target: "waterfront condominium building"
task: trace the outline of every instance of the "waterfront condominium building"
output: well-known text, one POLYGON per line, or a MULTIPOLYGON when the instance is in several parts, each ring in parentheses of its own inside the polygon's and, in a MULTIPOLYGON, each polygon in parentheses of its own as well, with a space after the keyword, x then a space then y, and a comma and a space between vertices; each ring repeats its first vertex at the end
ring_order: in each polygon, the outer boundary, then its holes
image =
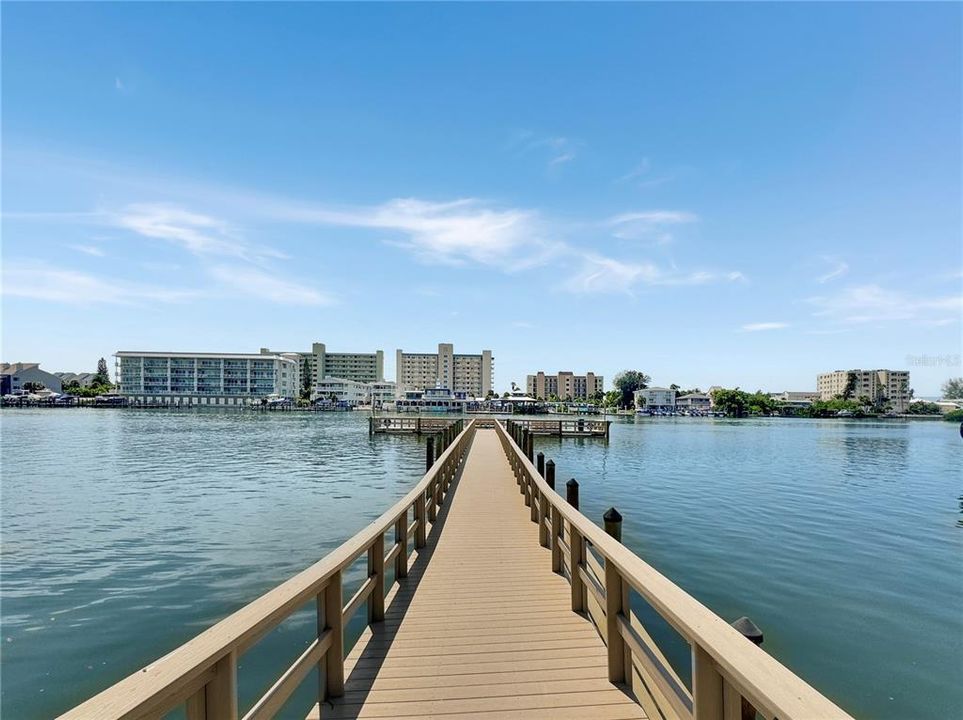
POLYGON ((535 398, 546 400, 553 396, 557 397, 561 400, 590 400, 603 392, 603 376, 588 372, 584 375, 577 375, 569 371, 564 371, 553 374, 547 374, 539 370, 536 374, 527 376, 526 390, 528 395, 535 398))
POLYGON ((440 386, 455 392, 465 392, 474 397, 486 397, 493 388, 493 359, 491 350, 484 350, 479 354, 455 354, 451 343, 440 343, 437 353, 407 353, 398 348, 396 355, 396 392, 398 397, 403 397, 406 392, 422 391, 440 386))
POLYGON ((817 391, 821 400, 829 400, 847 394, 854 400, 865 397, 874 403, 888 403, 896 412, 904 412, 910 401, 910 371, 881 369, 875 370, 856 370, 839 370, 817 374, 817 391))
MULTIPOLYGON (((297 351, 293 353, 300 356, 303 362, 307 360, 311 375, 312 387, 316 387, 319 382, 327 378, 337 378, 362 383, 376 383, 384 380, 384 355, 382 349, 369 353, 333 353, 327 352, 325 343, 314 342, 310 351, 297 351)), ((277 354, 266 348, 261 348, 261 354, 277 354)), ((290 352, 279 353, 286 355, 290 352)))
POLYGON ((246 405, 270 396, 297 398, 300 387, 300 357, 296 354, 250 354, 118 351, 115 355, 117 362, 117 392, 138 402, 177 405, 246 405))
POLYGON ((676 406, 676 395, 674 390, 662 387, 650 387, 634 391, 634 403, 636 408, 640 409, 644 408, 648 410, 675 410, 676 406))

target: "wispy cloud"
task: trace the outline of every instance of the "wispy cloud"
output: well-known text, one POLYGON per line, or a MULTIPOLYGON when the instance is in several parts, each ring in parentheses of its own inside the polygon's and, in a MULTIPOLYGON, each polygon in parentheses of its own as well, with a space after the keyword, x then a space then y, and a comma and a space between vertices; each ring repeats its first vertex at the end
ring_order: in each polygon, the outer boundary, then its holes
POLYGON ((656 187, 672 180, 676 177, 676 172, 664 173, 653 173, 652 164, 648 158, 642 158, 642 160, 630 170, 624 174, 615 179, 615 183, 620 184, 630 184, 640 188, 656 187))
POLYGON ((825 256, 820 259, 831 267, 828 270, 816 278, 816 282, 820 284, 824 284, 832 280, 840 277, 846 274, 849 269, 849 265, 845 262, 837 258, 825 256))
POLYGON ((549 172, 557 172, 560 167, 576 159, 577 155, 577 150, 581 143, 569 137, 558 135, 540 135, 532 131, 525 130, 517 132, 508 143, 508 148, 518 154, 535 153, 542 153, 547 157, 546 166, 549 172))
POLYGON ((126 88, 123 82, 119 76, 115 78, 114 86, 116 90, 122 92, 126 90, 126 88))
POLYGON ((242 240, 228 222, 207 215, 191 211, 176 205, 161 203, 139 203, 127 206, 113 217, 115 225, 145 237, 163 240, 177 245, 198 256, 227 256, 252 261, 269 257, 285 257, 281 252, 268 248, 251 246, 242 240))
POLYGON ((582 256, 582 267, 565 283, 564 288, 569 291, 582 294, 609 293, 631 294, 633 288, 640 285, 657 286, 674 286, 701 285, 729 278, 728 275, 704 270, 685 272, 663 268, 651 262, 640 262, 624 261, 592 253, 587 253, 582 256))
POLYGON ((335 304, 334 298, 302 284, 278 276, 257 268, 243 265, 237 266, 219 265, 209 268, 209 274, 223 286, 230 288, 239 293, 270 301, 279 304, 317 306, 335 304))
POLYGON ((107 279, 70 269, 59 268, 38 262, 13 262, 4 263, 2 278, 2 295, 81 305, 106 304, 134 304, 146 301, 157 301, 167 303, 183 302, 197 298, 200 293, 194 290, 153 287, 142 284, 107 279))
POLYGON ((959 321, 963 305, 963 296, 953 295, 934 297, 919 297, 900 291, 886 289, 876 284, 867 284, 847 287, 834 294, 808 298, 807 302, 816 308, 815 316, 846 324, 891 321, 959 321))
POLYGON ((611 229, 613 236, 625 240, 642 240, 657 244, 667 244, 673 241, 674 237, 669 228, 675 226, 693 223, 698 221, 698 216, 691 212, 670 210, 651 210, 647 211, 622 213, 609 218, 606 223, 611 229))
POLYGON ((785 322, 759 322, 755 323, 749 323, 741 326, 740 331, 745 332, 756 332, 777 330, 789 327, 789 324, 785 322))
POLYGON ((105 252, 100 247, 89 245, 84 245, 79 244, 75 245, 68 245, 69 248, 81 253, 96 257, 105 257, 105 252))

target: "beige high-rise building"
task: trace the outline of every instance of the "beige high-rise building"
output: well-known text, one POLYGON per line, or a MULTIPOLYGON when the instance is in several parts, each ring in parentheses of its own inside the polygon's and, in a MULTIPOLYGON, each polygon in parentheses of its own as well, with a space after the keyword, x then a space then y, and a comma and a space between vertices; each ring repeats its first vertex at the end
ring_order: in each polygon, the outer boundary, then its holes
POLYGON ((576 375, 570 371, 562 371, 552 375, 539 370, 536 374, 527 376, 526 391, 528 395, 545 400, 552 396, 556 396, 562 400, 585 400, 590 399, 603 392, 603 376, 588 372, 584 375, 576 375))
MULTIPOLYGON (((337 378, 362 383, 372 383, 384 381, 384 355, 382 349, 371 353, 328 353, 324 343, 314 342, 310 352, 296 352, 303 360, 307 360, 310 370, 313 386, 327 378, 337 378)), ((261 348, 261 354, 274 354, 268 348, 261 348)))
POLYGON ((396 355, 396 390, 400 398, 406 391, 421 391, 439 386, 455 391, 467 392, 474 397, 485 397, 492 390, 493 380, 493 359, 491 350, 484 350, 479 354, 455 354, 451 343, 439 343, 437 353, 407 353, 398 348, 396 355))
POLYGON ((903 412, 910 403, 910 371, 881 369, 877 370, 864 370, 856 369, 846 371, 838 370, 817 375, 817 391, 821 400, 829 400, 845 394, 852 375, 853 381, 850 396, 854 401, 864 396, 874 403, 887 401, 896 412, 903 412))

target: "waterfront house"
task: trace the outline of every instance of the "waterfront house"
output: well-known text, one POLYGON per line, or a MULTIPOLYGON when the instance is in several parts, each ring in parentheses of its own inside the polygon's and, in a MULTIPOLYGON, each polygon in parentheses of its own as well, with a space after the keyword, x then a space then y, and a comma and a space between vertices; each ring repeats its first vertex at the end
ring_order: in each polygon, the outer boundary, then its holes
POLYGON ((0 364, 0 396, 23 390, 26 384, 36 384, 58 393, 62 392, 63 382, 57 375, 41 370, 38 363, 4 363, 0 364))
POLYGON ((648 411, 674 411, 676 407, 676 399, 675 390, 662 387, 651 387, 634 391, 634 404, 637 409, 644 409, 648 411))
POLYGON ((708 412, 711 408, 711 397, 706 393, 696 392, 698 393, 691 393, 677 397, 675 401, 675 405, 678 410, 683 410, 689 412, 708 412))

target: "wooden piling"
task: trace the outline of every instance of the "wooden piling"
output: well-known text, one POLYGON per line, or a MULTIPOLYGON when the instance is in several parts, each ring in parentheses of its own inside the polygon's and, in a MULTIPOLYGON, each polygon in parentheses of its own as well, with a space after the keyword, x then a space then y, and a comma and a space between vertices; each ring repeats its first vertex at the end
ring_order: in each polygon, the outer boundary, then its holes
POLYGON ((426 444, 426 472, 430 470, 434 463, 435 456, 434 455, 434 437, 428 437, 426 444))
MULTIPOLYGON (((743 616, 730 624, 747 639, 754 644, 759 646, 763 643, 764 637, 763 633, 748 616, 743 616)), ((756 710, 746 698, 742 697, 740 707, 741 720, 755 720, 757 715, 756 710)))

